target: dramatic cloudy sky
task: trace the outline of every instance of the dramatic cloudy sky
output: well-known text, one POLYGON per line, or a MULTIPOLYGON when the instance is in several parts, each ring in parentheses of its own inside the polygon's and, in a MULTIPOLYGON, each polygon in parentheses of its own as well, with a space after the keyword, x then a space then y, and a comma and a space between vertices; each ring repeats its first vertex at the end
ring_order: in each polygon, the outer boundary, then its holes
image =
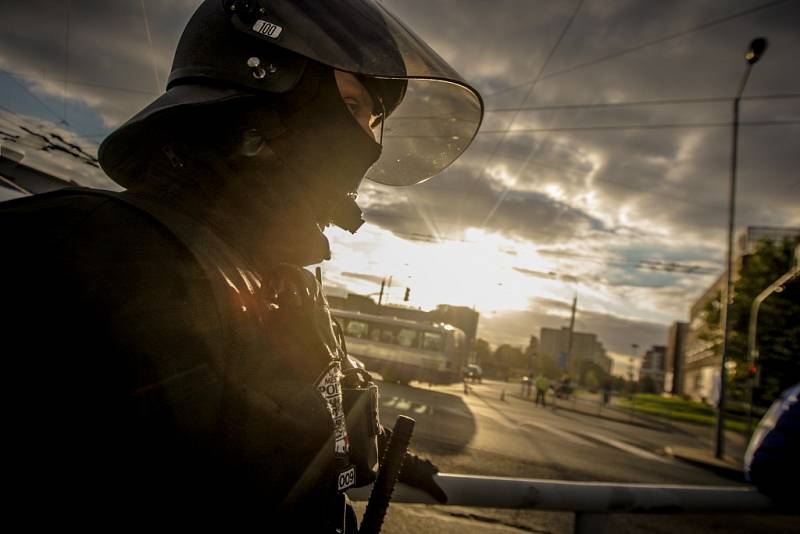
MULTIPOLYGON (((800 225, 800 70, 796 67, 800 40, 800 1, 718 0, 386 0, 388 5, 483 94, 487 111, 479 135, 465 155, 437 178, 409 190, 366 184, 359 195, 369 223, 355 236, 331 230, 335 258, 323 266, 330 292, 376 293, 382 278, 392 276, 391 302, 400 302, 405 287, 411 287, 410 305, 429 308, 441 303, 473 306, 482 313, 480 335, 495 343, 523 344, 543 326, 566 325, 572 296, 578 293, 578 329, 596 332, 611 352, 629 354, 632 342, 644 346, 665 342, 669 323, 686 319, 691 302, 720 274, 724 256, 731 135, 731 101, 744 71, 743 53, 752 37, 767 36, 770 48, 749 79, 742 104, 737 225, 800 225), (640 262, 674 262, 698 268, 693 273, 653 271, 640 262)), ((0 6, 0 142, 24 144, 28 162, 69 174, 83 184, 103 185, 100 171, 78 158, 69 159, 29 132, 48 131, 91 153, 105 134, 163 91, 179 33, 198 2, 192 0, 53 1, 3 2, 0 6)))

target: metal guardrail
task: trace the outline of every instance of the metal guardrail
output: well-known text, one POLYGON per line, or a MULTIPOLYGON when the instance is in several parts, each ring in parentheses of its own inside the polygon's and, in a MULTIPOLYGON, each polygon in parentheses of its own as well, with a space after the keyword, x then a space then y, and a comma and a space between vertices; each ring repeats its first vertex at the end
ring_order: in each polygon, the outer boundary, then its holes
MULTIPOLYGON (((752 486, 700 486, 579 482, 447 474, 437 474, 435 479, 449 497, 446 505, 476 507, 523 509, 575 512, 574 533, 579 534, 605 532, 609 514, 616 513, 683 514, 704 513, 746 514, 772 511, 774 506, 771 500, 752 486)), ((399 483, 391 501, 398 503, 439 504, 426 493, 399 483)), ((348 494, 352 500, 367 500, 370 487, 349 490, 348 494)))

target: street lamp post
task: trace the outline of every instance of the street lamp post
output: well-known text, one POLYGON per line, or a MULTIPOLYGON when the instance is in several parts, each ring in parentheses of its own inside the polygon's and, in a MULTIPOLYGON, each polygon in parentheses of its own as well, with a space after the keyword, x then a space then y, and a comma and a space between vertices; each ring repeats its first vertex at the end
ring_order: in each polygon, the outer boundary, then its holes
POLYGON ((725 442, 724 437, 724 426, 727 373, 726 364, 728 359, 730 320, 729 320, 732 296, 733 260, 733 250, 737 161, 739 114, 739 105, 746 84, 753 66, 763 55, 767 47, 767 41, 764 37, 752 40, 745 55, 746 67, 733 103, 732 145, 729 202, 726 284, 722 309, 723 336, 722 345, 722 354, 720 370, 720 384, 716 427, 715 456, 721 459, 724 455, 725 442))

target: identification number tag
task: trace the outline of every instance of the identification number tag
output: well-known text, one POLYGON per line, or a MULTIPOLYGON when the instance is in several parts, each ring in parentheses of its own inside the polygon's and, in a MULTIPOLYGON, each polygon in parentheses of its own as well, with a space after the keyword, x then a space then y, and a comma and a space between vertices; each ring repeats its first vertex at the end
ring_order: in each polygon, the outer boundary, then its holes
POLYGON ((338 491, 342 491, 354 485, 355 481, 355 468, 356 467, 352 466, 346 470, 339 473, 337 481, 337 487, 338 491))
POLYGON ((251 29, 256 32, 271 38, 276 39, 279 37, 282 32, 283 28, 282 27, 264 20, 258 19, 254 24, 251 29))

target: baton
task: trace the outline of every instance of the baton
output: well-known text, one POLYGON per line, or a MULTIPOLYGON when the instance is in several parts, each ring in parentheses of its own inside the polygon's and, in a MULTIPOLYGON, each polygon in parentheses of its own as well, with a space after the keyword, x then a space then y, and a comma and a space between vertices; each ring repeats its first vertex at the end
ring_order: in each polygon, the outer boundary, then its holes
POLYGON ((383 457, 374 486, 370 495, 365 513, 358 534, 378 534, 382 526, 394 488, 398 479, 412 434, 415 423, 414 419, 401 415, 397 419, 383 457))

